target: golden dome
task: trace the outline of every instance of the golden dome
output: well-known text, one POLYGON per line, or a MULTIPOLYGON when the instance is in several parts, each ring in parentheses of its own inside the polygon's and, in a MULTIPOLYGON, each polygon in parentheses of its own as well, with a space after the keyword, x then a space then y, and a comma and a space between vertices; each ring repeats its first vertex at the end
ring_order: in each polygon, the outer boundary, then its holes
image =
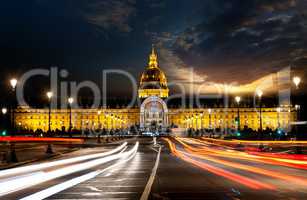
POLYGON ((168 95, 167 80, 164 73, 158 66, 157 54, 155 52, 154 48, 152 48, 152 51, 149 57, 149 63, 148 65, 144 71, 141 76, 140 83, 139 93, 139 97, 143 98, 149 96, 153 95, 163 97, 167 97, 168 95))
POLYGON ((167 88, 167 81, 164 73, 163 72, 163 71, 158 68, 146 68, 141 77, 140 83, 140 87, 143 89, 149 88, 156 89, 163 88, 167 88))

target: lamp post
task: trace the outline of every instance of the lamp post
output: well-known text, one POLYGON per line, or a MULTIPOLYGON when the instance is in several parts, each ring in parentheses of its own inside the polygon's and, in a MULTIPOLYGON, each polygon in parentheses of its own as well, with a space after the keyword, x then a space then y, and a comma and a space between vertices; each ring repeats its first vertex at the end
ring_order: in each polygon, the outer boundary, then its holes
MULTIPOLYGON (((2 108, 1 111, 3 115, 3 128, 6 129, 6 120, 7 108, 2 108)), ((5 129, 2 133, 2 136, 6 135, 6 130, 5 129)))
POLYGON ((257 95, 259 99, 259 115, 260 113, 259 120, 259 127, 261 133, 262 131, 262 99, 263 91, 261 90, 257 90, 257 95))
POLYGON ((51 129, 51 98, 53 97, 53 93, 50 91, 46 93, 47 97, 49 101, 49 105, 48 120, 48 131, 50 135, 51 129))
MULTIPOLYGON (((292 80, 295 86, 297 91, 296 92, 298 96, 298 92, 299 86, 301 82, 301 78, 297 76, 294 76, 292 80)), ((300 119, 300 107, 299 105, 295 105, 297 117, 297 119, 295 120, 299 121, 300 119)), ((298 140, 298 128, 296 124, 295 132, 296 140, 298 140)), ((297 153, 301 153, 301 148, 299 147, 296 148, 297 153)), ((293 102, 296 103, 298 102, 293 102)))
POLYGON ((69 108, 69 136, 72 137, 71 133, 72 127, 72 104, 74 101, 75 100, 71 97, 68 98, 69 108))
POLYGON ((239 107, 241 99, 241 97, 240 96, 236 96, 235 99, 235 100, 237 104, 237 123, 238 131, 240 131, 240 112, 239 107))
POLYGON ((13 102, 16 102, 12 99, 15 99, 15 93, 16 87, 18 82, 17 79, 14 78, 10 80, 10 84, 12 91, 11 112, 11 123, 12 135, 16 134, 15 133, 14 130, 15 132, 15 123, 14 119, 15 121, 14 117, 15 111, 14 112, 15 107, 15 103, 13 102))
MULTIPOLYGON (((297 76, 295 76, 295 78, 294 76, 292 80, 295 86, 297 91, 298 91, 300 83, 301 83, 301 78, 297 76)), ((297 112, 297 120, 301 120, 299 118, 299 112, 297 112)), ((297 102, 294 102, 295 105, 297 102)), ((297 94, 299 93, 297 92, 296 92, 297 94)))
MULTIPOLYGON (((15 134, 15 119, 14 115, 15 109, 15 95, 16 87, 18 82, 16 78, 14 78, 10 80, 10 85, 12 90, 11 109, 11 136, 14 136, 15 134)), ((16 143, 12 142, 10 144, 10 161, 13 162, 18 162, 18 161, 15 149, 15 144, 16 143)))
MULTIPOLYGON (((53 97, 53 93, 50 91, 46 93, 47 97, 49 101, 49 105, 48 118, 48 131, 47 135, 49 135, 50 137, 51 133, 51 98, 53 97)), ((51 154, 53 153, 51 144, 49 142, 47 148, 46 152, 47 154, 51 154)))

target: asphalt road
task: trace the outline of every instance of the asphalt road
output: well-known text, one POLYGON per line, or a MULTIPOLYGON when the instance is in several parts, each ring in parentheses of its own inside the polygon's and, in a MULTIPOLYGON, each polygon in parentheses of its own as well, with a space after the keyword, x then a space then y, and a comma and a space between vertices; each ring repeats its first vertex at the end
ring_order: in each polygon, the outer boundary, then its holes
MULTIPOLYGON (((66 190, 57 192, 52 195, 44 196, 49 199, 135 199, 139 199, 143 192, 148 179, 150 177, 152 169, 156 160, 157 148, 153 148, 152 139, 127 139, 103 145, 100 147, 84 149, 63 155, 56 159, 49 160, 51 162, 62 160, 94 155, 98 153, 106 153, 118 147, 125 142, 129 142, 127 146, 114 153, 84 160, 52 166, 41 169, 32 170, 9 174, 0 171, 0 199, 20 199, 24 198, 33 199, 38 199, 41 197, 32 195, 36 195, 43 191, 51 194, 55 190, 56 186, 62 187, 62 184, 87 175, 93 172, 99 172, 96 176, 80 183, 67 188, 66 190), (40 175, 38 179, 47 177, 49 172, 54 174, 55 178, 30 186, 30 184, 36 181, 35 175, 42 172, 47 174, 40 175), (137 140, 140 142, 136 153, 128 156, 122 155, 134 149, 137 140), (120 157, 103 162, 98 163, 98 159, 110 158, 115 155, 120 157), (77 171, 73 174, 73 170, 77 168, 76 165, 83 165, 85 169, 77 171), (26 183, 21 187, 17 187, 16 191, 12 188, 22 182, 26 183), (85 168, 94 162, 99 164, 89 168, 85 168), (13 187, 4 188, 5 185, 10 185, 13 187), (61 171, 64 167, 69 170, 61 171), (58 177, 62 172, 63 176, 58 177), (29 173, 30 175, 26 177, 29 173), (14 182, 9 182, 13 180, 14 182)), ((32 167, 36 164, 48 163, 48 162, 43 162, 27 165, 32 167)))
MULTIPOLYGON (((5 188, 1 187, 1 183, 20 178, 26 179, 18 179, 30 184, 36 182, 36 178, 29 179, 23 175, 28 174, 35 175, 42 172, 46 173, 41 177, 48 177, 49 173, 66 168, 68 169, 63 176, 58 177, 27 187, 17 189, 9 193, 0 197, 0 199, 21 199, 27 197, 32 200, 41 198, 42 193, 46 199, 139 199, 147 194, 149 199, 244 199, 292 199, 307 199, 307 177, 305 160, 301 162, 291 159, 282 159, 261 154, 253 155, 249 153, 237 151, 226 147, 213 145, 203 141, 191 139, 182 139, 158 140, 158 145, 154 146, 151 138, 135 138, 127 140, 128 145, 114 153, 97 157, 35 170, 2 176, 0 170, 0 193, 4 194, 5 188), (74 172, 76 165, 89 166, 93 163, 98 165, 74 172), (139 144, 137 151, 133 151, 138 140, 139 144), (158 158, 160 146, 162 151, 158 158), (112 159, 105 162, 105 158, 112 159), (114 155, 118 157, 113 159, 114 155), (93 177, 89 176, 94 173, 93 177)), ((92 155, 113 150, 124 142, 121 141, 95 148, 84 149, 64 155, 49 162, 72 158, 79 158, 86 155, 92 155)), ((58 171, 57 175, 63 171, 58 171)))
POLYGON ((307 176, 306 169, 298 169, 294 167, 300 167, 303 165, 281 166, 285 163, 277 161, 273 164, 267 164, 274 161, 267 158, 258 157, 224 147, 212 145, 193 140, 188 140, 183 143, 170 139, 174 146, 181 154, 177 156, 170 154, 168 148, 163 152, 156 180, 152 192, 152 199, 249 199, 307 199, 307 176))

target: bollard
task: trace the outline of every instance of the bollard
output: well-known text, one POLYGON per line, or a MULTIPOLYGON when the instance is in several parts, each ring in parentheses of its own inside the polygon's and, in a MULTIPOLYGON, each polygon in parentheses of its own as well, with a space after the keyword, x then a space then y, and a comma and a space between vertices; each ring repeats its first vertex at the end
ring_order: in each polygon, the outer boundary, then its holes
POLYGON ((49 142, 47 148, 46 153, 49 154, 53 154, 52 146, 49 142))
POLYGON ((97 138, 97 143, 100 144, 101 142, 100 133, 97 138))
POLYGON ((2 154, 2 158, 1 162, 4 163, 8 163, 8 158, 7 160, 8 155, 7 157, 7 152, 3 152, 2 154))
POLYGON ((15 143, 13 142, 11 142, 10 147, 10 162, 15 163, 19 162, 18 161, 15 149, 15 143))

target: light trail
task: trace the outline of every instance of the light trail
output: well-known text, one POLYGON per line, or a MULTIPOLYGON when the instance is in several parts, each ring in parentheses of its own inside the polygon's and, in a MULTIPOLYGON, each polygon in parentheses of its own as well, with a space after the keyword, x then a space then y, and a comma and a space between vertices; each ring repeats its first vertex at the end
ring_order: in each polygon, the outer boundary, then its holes
POLYGON ((230 157, 238 159, 250 160, 258 162, 266 163, 267 164, 278 165, 295 168, 302 169, 307 169, 307 161, 295 160, 291 159, 279 158, 274 157, 264 156, 249 154, 245 152, 235 151, 229 151, 221 150, 205 147, 199 148, 195 148, 188 145, 183 142, 187 139, 183 138, 175 138, 178 142, 182 144, 185 148, 189 149, 192 151, 196 152, 200 152, 204 154, 207 154, 212 153, 210 155, 215 154, 213 155, 221 156, 229 158, 230 157))
POLYGON ((227 166, 255 173, 268 176, 275 178, 281 179, 286 181, 290 181, 296 183, 306 186, 307 186, 307 179, 306 181, 304 177, 297 177, 288 175, 283 173, 279 173, 271 170, 267 170, 256 167, 240 164, 228 161, 226 161, 214 158, 208 156, 200 155, 192 153, 192 154, 179 151, 182 153, 187 154, 191 156, 207 160, 213 162, 221 164, 227 166))
MULTIPOLYGON (((290 175, 283 173, 279 173, 275 171, 262 169, 262 168, 255 167, 241 164, 223 160, 212 157, 212 154, 207 153, 206 155, 202 150, 198 151, 196 151, 197 149, 190 146, 184 143, 182 140, 187 141, 185 140, 187 139, 176 138, 177 141, 184 146, 184 148, 188 153, 181 151, 180 152, 187 155, 187 154, 194 157, 203 159, 220 164, 226 166, 235 168, 263 175, 268 176, 279 179, 289 182, 296 183, 305 186, 307 186, 307 182, 304 177, 299 177, 290 175)), ((228 158, 230 157, 228 156, 224 156, 228 158)))
POLYGON ((92 168, 105 163, 121 158, 121 156, 125 154, 123 153, 117 153, 119 154, 111 155, 105 157, 82 163, 73 165, 48 172, 42 172, 41 174, 37 174, 32 176, 24 177, 15 179, 0 183, 0 196, 6 195, 13 192, 33 186, 41 183, 55 179, 61 177, 81 171, 92 168))
POLYGON ((100 174, 101 174, 118 166, 132 159, 136 154, 138 149, 139 143, 137 142, 134 147, 123 155, 123 157, 127 157, 126 159, 118 161, 118 162, 106 168, 101 170, 97 170, 78 177, 72 179, 56 185, 46 189, 33 194, 23 198, 20 200, 34 200, 32 199, 39 200, 44 199, 60 192, 67 189, 86 181, 96 177, 100 174))
POLYGON ((231 158, 237 159, 250 161, 267 164, 271 165, 275 165, 292 168, 301 169, 307 170, 307 166, 305 165, 295 164, 283 162, 280 162, 276 160, 273 160, 269 158, 260 158, 257 156, 250 155, 246 156, 241 156, 240 153, 226 154, 228 153, 216 153, 208 152, 202 151, 204 152, 199 152, 203 155, 216 156, 218 157, 231 158))
POLYGON ((275 141, 269 141, 253 140, 226 140, 218 139, 208 138, 202 137, 203 140, 217 142, 226 143, 241 144, 239 143, 252 144, 256 144, 254 143, 263 144, 289 144, 293 145, 298 144, 307 144, 307 141, 275 141))
MULTIPOLYGON (((306 155, 294 154, 281 153, 280 152, 274 153, 267 153, 251 151, 247 151, 247 153, 245 153, 245 155, 250 154, 259 156, 264 157, 272 158, 285 159, 284 161, 287 162, 287 161, 295 164, 307 164, 307 157, 306 155), (297 160, 299 161, 296 161, 297 160)), ((207 144, 209 143, 198 139, 193 139, 194 144, 207 144)), ((229 148, 232 149, 234 148, 228 146, 212 144, 211 142, 211 145, 214 145, 223 147, 229 149, 229 148)), ((192 139, 188 139, 184 138, 184 139, 186 142, 190 142, 191 140, 192 139)))
MULTIPOLYGON (((270 157, 283 159, 298 160, 303 161, 307 161, 307 157, 306 155, 296 154, 288 154, 284 152, 268 153, 270 152, 263 153, 265 152, 259 152, 259 149, 254 147, 247 147, 245 149, 248 154, 257 155, 266 157, 270 157), (253 151, 250 150, 252 149, 253 151)), ((217 144, 207 142, 207 141, 196 139, 189 139, 185 138, 186 141, 191 143, 198 144, 209 145, 220 146, 229 149, 236 149, 230 146, 217 144)), ((236 140, 234 141, 238 141, 240 140, 236 140)), ((305 163, 306 165, 307 163, 307 162, 305 163)), ((255 144, 258 145, 260 144, 255 144)))
POLYGON ((170 147, 172 153, 183 160, 201 168, 215 174, 225 178, 243 185, 252 189, 258 190, 260 189, 275 190, 275 187, 269 184, 264 183, 245 177, 228 171, 199 161, 193 159, 187 156, 176 149, 175 144, 171 142, 168 138, 164 138, 168 143, 170 147))
POLYGON ((10 136, 0 136, 0 142, 5 142, 9 141, 14 142, 36 142, 34 141, 41 142, 75 142, 81 143, 85 140, 82 139, 70 138, 57 138, 39 137, 22 137, 18 136, 14 137, 10 136))
MULTIPOLYGON (((0 171, 0 177, 5 177, 18 174, 30 172, 38 170, 47 169, 45 168, 53 167, 61 165, 69 164, 82 161, 96 158, 110 155, 115 153, 121 150, 125 147, 127 146, 127 142, 124 143, 111 151, 100 153, 98 153, 90 155, 81 156, 73 158, 66 159, 50 162, 32 165, 21 167, 4 170, 0 171)), ((1 192, 1 187, 0 190, 1 192)))
POLYGON ((280 158, 285 159, 298 160, 302 161, 307 160, 307 156, 305 155, 296 154, 292 155, 294 154, 280 153, 270 153, 254 152, 248 152, 249 154, 262 156, 267 157, 280 158))

